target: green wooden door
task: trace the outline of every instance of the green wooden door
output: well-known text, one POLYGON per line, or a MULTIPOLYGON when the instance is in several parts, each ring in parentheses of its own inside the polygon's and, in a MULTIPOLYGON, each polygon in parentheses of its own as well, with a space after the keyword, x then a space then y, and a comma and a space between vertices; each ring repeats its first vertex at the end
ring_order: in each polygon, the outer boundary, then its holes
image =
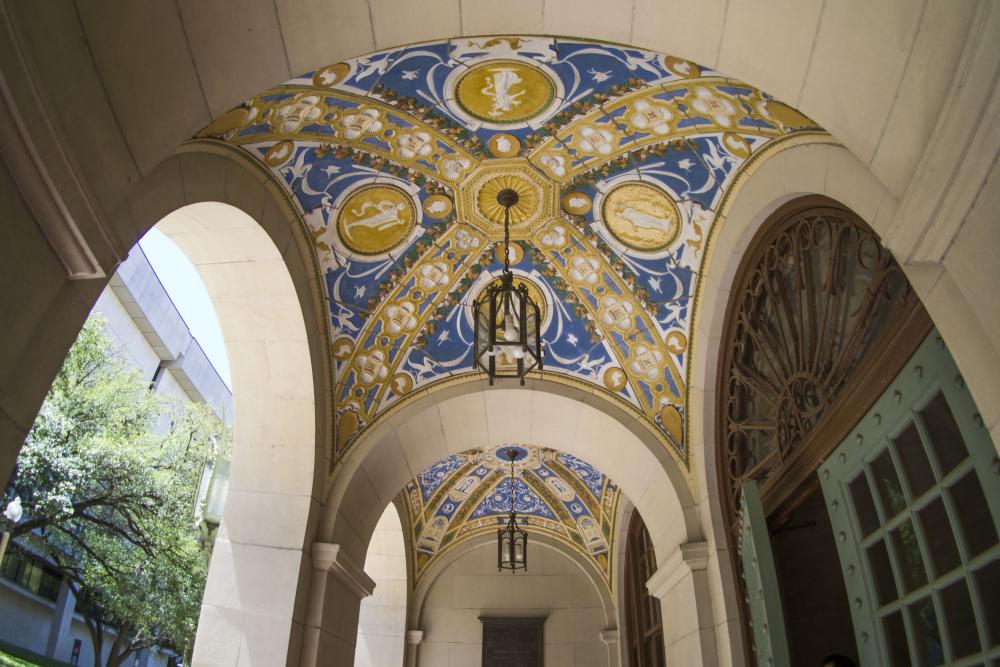
POLYGON ((1000 665, 1000 471, 994 445, 956 366, 937 332, 933 331, 863 419, 819 469, 820 481, 831 519, 852 615, 860 661, 865 667, 877 665, 1000 665))
POLYGON ((738 548, 746 592, 754 650, 758 667, 788 667, 790 663, 787 638, 769 533, 762 507, 757 481, 749 480, 742 484, 739 529, 739 541, 738 548))

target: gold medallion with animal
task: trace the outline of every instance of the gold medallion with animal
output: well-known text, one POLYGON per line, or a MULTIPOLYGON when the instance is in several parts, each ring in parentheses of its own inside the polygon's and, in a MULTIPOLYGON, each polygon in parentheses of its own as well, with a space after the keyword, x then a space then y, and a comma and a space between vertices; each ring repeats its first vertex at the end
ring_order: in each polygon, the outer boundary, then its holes
POLYGON ((462 109, 477 119, 493 123, 504 124, 520 123, 532 118, 548 108, 555 94, 555 87, 549 77, 539 69, 521 61, 496 60, 483 62, 471 67, 458 81, 455 92, 456 99, 462 109))
POLYGON ((628 248, 641 252, 656 252, 666 249, 677 238, 680 227, 680 214, 674 202, 663 190, 647 183, 629 182, 616 187, 605 197, 601 207, 602 218, 605 226, 613 237, 628 248))
POLYGON ((408 237, 416 222, 417 213, 411 197, 399 188, 387 185, 370 185, 353 192, 342 204, 337 220, 337 234, 344 245, 352 251, 364 255, 374 255, 386 252, 397 246, 408 237))

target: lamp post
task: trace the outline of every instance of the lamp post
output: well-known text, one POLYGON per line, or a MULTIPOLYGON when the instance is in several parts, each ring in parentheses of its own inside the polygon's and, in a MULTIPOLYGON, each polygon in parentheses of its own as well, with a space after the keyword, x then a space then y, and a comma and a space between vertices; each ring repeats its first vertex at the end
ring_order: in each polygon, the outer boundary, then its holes
POLYGON ((2 565, 3 560, 10 538, 10 531, 20 520, 22 516, 22 512, 21 501, 19 497, 15 497, 7 506, 4 513, 5 523, 10 523, 10 528, 4 530, 0 543, 0 565, 2 565))

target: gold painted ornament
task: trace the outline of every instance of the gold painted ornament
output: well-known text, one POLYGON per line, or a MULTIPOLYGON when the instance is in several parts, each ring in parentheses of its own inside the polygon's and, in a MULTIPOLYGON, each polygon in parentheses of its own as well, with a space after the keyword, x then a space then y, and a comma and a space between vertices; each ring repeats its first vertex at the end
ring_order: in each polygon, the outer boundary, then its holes
POLYGON ((453 203, 450 197, 442 194, 435 194, 428 197, 423 203, 422 207, 425 215, 437 219, 442 219, 447 217, 453 210, 453 203))
MULTIPOLYGON (((524 251, 522 246, 518 243, 512 243, 508 249, 509 255, 509 262, 512 267, 520 263, 524 257, 524 251)), ((497 244, 494 254, 495 260, 500 264, 504 264, 504 250, 501 244, 497 244)))
POLYGON ((750 156, 751 152, 751 147, 748 141, 743 137, 734 133, 725 133, 722 139, 723 147, 732 155, 744 159, 750 156))
POLYGON ((675 203, 663 190, 647 183, 637 182, 628 182, 615 187, 603 200, 601 210, 602 220, 609 233, 624 246, 640 252, 659 252, 670 246, 677 237, 680 229, 680 214, 675 203))
POLYGON ((605 387, 613 392, 619 392, 625 387, 627 380, 627 376, 624 370, 617 366, 613 366, 608 368, 604 371, 602 380, 605 387))
POLYGON ((583 192, 575 191, 566 193, 562 198, 561 205, 565 211, 573 215, 584 215, 592 209, 592 201, 589 195, 583 192))
POLYGON ((501 190, 510 189, 516 192, 518 196, 518 202, 510 208, 510 224, 514 226, 524 223, 536 210, 538 203, 537 191, 524 178, 511 174, 504 174, 491 179, 484 183, 477 195, 477 207, 482 215, 495 224, 503 226, 505 208, 497 200, 497 195, 501 190))
POLYGON ((664 56, 664 65, 666 69, 677 76, 684 78, 695 78, 699 76, 701 72, 700 67, 690 61, 670 56, 664 56))
POLYGON ((488 142, 488 146, 490 153, 499 158, 515 157, 521 149, 521 141, 514 135, 506 133, 499 133, 492 136, 488 142))
POLYGON ((337 234, 343 244, 352 251, 364 255, 377 255, 388 251, 400 244, 408 237, 417 220, 417 213, 411 197, 398 187, 387 185, 369 185, 354 192, 342 203, 337 219, 337 234))
POLYGON ((268 149, 264 156, 264 162, 269 166, 273 168, 278 167, 286 163, 294 155, 294 145, 292 141, 285 140, 275 144, 268 149))
POLYGON ((465 112, 482 121, 500 124, 512 124, 525 122, 545 111, 550 106, 555 94, 555 86, 551 79, 541 70, 524 62, 513 60, 497 60, 483 62, 473 66, 458 80, 455 91, 456 101, 465 112))
POLYGON ((350 355, 354 348, 354 340, 349 336, 339 336, 331 345, 331 352, 335 360, 340 361, 346 360, 350 355))
POLYGON ((391 386, 393 392, 400 396, 406 395, 412 391, 413 385, 413 378, 407 373, 397 373, 392 377, 391 386))
POLYGON ((350 71, 350 66, 346 63, 337 63, 320 68, 313 73, 312 80, 314 86, 321 88, 331 88, 346 79, 350 71))

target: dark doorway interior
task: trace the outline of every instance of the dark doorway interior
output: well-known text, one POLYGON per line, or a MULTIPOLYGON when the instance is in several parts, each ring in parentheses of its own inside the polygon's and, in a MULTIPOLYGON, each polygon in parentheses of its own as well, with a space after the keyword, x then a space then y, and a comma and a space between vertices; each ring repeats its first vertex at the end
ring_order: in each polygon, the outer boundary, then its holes
POLYGON ((833 532, 822 494, 818 490, 791 514, 789 521, 782 527, 772 530, 771 539, 786 621, 791 663, 805 667, 820 666, 822 658, 832 653, 843 654, 856 661, 857 653, 849 605, 833 532))

